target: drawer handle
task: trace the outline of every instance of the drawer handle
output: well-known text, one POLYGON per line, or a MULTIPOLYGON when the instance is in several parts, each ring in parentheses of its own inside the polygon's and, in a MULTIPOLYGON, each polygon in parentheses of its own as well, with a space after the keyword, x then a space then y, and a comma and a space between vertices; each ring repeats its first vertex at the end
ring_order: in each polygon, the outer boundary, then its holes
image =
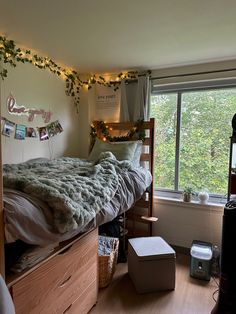
POLYGON ((63 313, 64 314, 68 312, 72 305, 73 304, 70 304, 63 313))
POLYGON ((70 276, 63 281, 59 286, 59 287, 63 287, 70 279, 72 276, 71 274, 70 276))
POLYGON ((69 251, 71 249, 72 245, 70 245, 70 246, 66 248, 59 253, 58 254, 58 255, 62 255, 69 251))

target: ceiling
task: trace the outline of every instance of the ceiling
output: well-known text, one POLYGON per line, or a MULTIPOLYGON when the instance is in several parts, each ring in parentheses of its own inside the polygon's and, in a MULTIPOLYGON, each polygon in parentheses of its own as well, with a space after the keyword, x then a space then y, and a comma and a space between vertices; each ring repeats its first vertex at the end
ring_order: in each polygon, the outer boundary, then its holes
POLYGON ((99 73, 114 72, 122 70, 141 69, 154 69, 216 61, 236 59, 236 17, 236 0, 83 0, 44 0, 40 1, 32 0, 0 0, 0 34, 14 40, 19 46, 35 50, 40 55, 49 57, 58 62, 72 67, 81 73, 99 73))

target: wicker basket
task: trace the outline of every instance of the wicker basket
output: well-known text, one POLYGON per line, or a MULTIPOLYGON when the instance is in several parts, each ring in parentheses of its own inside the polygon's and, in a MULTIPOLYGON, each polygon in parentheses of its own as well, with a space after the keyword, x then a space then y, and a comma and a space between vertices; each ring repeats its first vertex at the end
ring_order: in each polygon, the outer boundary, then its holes
POLYGON ((108 237, 104 236, 99 236, 99 288, 103 288, 108 286, 113 278, 113 274, 114 274, 117 261, 119 244, 119 239, 117 238, 108 237))

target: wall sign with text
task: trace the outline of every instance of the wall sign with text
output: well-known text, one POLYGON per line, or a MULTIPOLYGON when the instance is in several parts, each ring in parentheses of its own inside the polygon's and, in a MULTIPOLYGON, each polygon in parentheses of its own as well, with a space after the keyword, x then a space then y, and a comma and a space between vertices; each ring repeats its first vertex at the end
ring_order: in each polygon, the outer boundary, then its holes
POLYGON ((112 88, 101 86, 96 86, 96 119, 100 120, 117 121, 119 120, 120 100, 120 93, 116 91, 116 92, 111 89, 112 88))
POLYGON ((11 93, 7 99, 7 109, 10 114, 21 115, 27 115, 28 117, 28 121, 31 122, 33 121, 35 116, 37 115, 41 115, 45 123, 51 122, 50 121, 52 114, 52 112, 44 110, 45 109, 39 109, 27 108, 23 106, 18 106, 15 99, 11 93))

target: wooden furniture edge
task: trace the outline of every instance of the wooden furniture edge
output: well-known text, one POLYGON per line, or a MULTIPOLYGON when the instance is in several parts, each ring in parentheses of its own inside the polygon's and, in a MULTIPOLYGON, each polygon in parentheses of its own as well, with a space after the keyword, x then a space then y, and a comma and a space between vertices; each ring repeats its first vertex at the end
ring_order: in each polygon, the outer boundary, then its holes
POLYGON ((10 289, 12 285, 13 285, 26 276, 45 263, 51 259, 55 256, 61 253, 65 250, 69 249, 73 244, 87 235, 91 232, 96 232, 98 235, 98 228, 94 228, 82 234, 75 236, 72 238, 59 243, 59 246, 55 248, 53 252, 46 258, 42 261, 38 263, 32 267, 18 274, 13 274, 6 278, 6 281, 8 289, 10 289))
MULTIPOLYGON (((145 201, 141 199, 136 202, 134 206, 139 203, 143 204, 145 208, 148 208, 150 216, 143 215, 141 219, 141 216, 137 221, 141 221, 149 224, 148 228, 148 232, 151 237, 152 233, 152 223, 156 222, 158 219, 157 217, 153 217, 153 210, 154 202, 153 198, 154 192, 154 168, 155 136, 155 118, 151 118, 147 121, 143 121, 141 128, 145 130, 149 130, 149 135, 145 139, 142 145, 150 147, 148 153, 145 152, 141 154, 140 161, 149 161, 149 171, 151 172, 153 179, 149 191, 149 200, 145 201)), ((134 126, 136 122, 104 122, 106 126, 110 129, 110 134, 113 131, 126 131, 130 130, 134 126)), ((96 125, 99 121, 94 119, 93 124, 96 125)))

